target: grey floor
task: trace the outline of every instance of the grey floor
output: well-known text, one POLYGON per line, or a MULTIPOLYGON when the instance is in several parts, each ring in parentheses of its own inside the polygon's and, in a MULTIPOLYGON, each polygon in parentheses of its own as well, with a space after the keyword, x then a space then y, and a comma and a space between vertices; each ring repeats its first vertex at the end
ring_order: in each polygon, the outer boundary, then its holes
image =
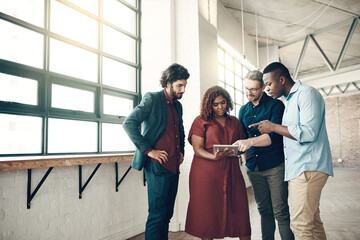
MULTIPOLYGON (((328 240, 360 240, 360 170, 355 170, 335 169, 334 177, 330 177, 323 190, 320 207, 322 221, 323 221, 328 240)), ((260 223, 260 219, 251 189, 249 189, 248 192, 250 211, 250 215, 252 230, 252 240, 261 240, 260 223)), ((193 237, 183 232, 177 232, 175 233, 169 232, 169 240, 197 240, 200 238, 193 237)), ((141 234, 130 239, 131 240, 144 240, 144 234, 141 234)), ((276 232, 275 240, 280 240, 278 232, 276 232)))

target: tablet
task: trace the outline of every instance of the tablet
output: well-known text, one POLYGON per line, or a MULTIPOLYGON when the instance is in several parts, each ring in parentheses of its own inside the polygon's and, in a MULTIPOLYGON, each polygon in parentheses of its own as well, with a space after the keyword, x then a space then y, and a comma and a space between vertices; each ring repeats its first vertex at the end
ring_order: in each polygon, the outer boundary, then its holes
POLYGON ((215 154, 219 149, 219 151, 223 151, 227 148, 229 150, 234 150, 234 154, 229 156, 238 156, 238 155, 243 153, 244 152, 239 152, 238 150, 238 146, 234 145, 215 145, 213 146, 214 152, 215 154))

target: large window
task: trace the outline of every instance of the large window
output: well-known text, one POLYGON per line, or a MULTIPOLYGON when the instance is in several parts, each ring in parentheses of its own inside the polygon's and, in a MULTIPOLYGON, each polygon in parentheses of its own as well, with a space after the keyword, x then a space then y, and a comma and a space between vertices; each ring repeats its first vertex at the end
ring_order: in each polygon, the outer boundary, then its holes
POLYGON ((67 154, 90 154, 127 152, 136 149, 125 134, 121 125, 124 119, 138 102, 140 97, 140 51, 140 0, 0 0, 0 156, 67 154))
POLYGON ((218 48, 218 72, 219 86, 223 87, 228 91, 232 98, 234 103, 234 108, 231 112, 231 115, 237 116, 241 106, 248 102, 244 92, 243 81, 245 76, 249 70, 238 60, 225 51, 221 48, 218 48))

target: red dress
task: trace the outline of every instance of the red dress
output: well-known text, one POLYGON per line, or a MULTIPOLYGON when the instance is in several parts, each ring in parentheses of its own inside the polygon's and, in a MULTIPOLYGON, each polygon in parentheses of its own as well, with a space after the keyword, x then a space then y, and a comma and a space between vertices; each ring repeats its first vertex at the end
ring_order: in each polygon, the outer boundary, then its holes
MULTIPOLYGON (((213 238, 236 237, 250 236, 251 234, 247 194, 244 179, 240 169, 238 157, 229 157, 217 161, 204 159, 195 155, 194 156, 191 167, 189 180, 190 194, 185 230, 187 233, 200 238, 213 238)), ((245 138, 245 135, 238 119, 232 116, 228 116, 224 127, 214 119, 207 121, 199 116, 194 120, 188 136, 189 143, 193 134, 204 138, 204 149, 213 154, 213 144, 232 144, 237 140, 245 138)))

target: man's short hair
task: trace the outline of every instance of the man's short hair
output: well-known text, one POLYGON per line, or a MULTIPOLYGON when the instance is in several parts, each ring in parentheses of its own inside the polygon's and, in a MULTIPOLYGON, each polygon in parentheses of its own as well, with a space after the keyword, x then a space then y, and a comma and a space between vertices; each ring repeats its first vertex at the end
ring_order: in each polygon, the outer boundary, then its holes
POLYGON ((261 88, 264 84, 263 79, 263 73, 260 72, 262 71, 257 70, 254 70, 250 71, 246 74, 244 79, 248 79, 256 81, 259 81, 260 83, 261 88))
POLYGON ((167 68, 167 69, 163 71, 161 75, 160 82, 161 85, 164 89, 167 85, 167 82, 170 82, 171 84, 176 81, 184 79, 187 80, 190 76, 187 69, 181 65, 176 63, 175 63, 171 65, 167 68))
POLYGON ((265 67, 264 71, 263 69, 263 74, 264 74, 277 71, 279 75, 279 76, 283 76, 289 79, 291 79, 291 77, 288 68, 283 65, 282 63, 278 62, 274 62, 265 67))

